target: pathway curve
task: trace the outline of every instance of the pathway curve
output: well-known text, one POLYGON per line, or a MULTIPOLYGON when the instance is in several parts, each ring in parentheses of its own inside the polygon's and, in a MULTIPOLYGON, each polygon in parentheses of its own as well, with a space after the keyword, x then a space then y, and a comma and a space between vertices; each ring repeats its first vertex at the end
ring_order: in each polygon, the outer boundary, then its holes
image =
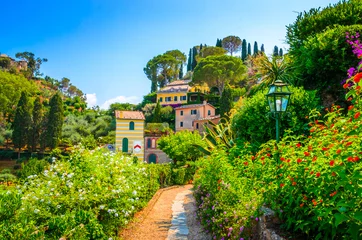
POLYGON ((187 239, 192 240, 209 240, 211 238, 202 232, 199 224, 197 224, 195 210, 196 212, 195 200, 192 195, 192 185, 184 185, 186 186, 171 187, 166 189, 162 189, 157 192, 145 209, 135 215, 135 221, 120 233, 121 239, 128 240, 177 240, 187 239))

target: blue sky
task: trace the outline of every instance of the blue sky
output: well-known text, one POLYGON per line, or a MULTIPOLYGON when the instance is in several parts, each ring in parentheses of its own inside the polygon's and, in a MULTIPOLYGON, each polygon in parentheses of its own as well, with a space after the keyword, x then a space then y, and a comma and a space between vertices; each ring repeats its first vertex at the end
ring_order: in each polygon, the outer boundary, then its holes
POLYGON ((266 0, 243 1, 239 0, 210 1, 202 0, 185 0, 181 1, 165 0, 51 0, 25 0, 9 1, 1 0, 2 25, 0 39, 0 52, 14 57, 17 52, 29 51, 40 57, 48 58, 48 62, 43 64, 41 70, 44 74, 60 80, 63 76, 69 78, 71 82, 87 94, 89 106, 96 105, 106 108, 113 102, 125 102, 138 103, 150 90, 150 81, 146 78, 143 69, 149 59, 168 50, 178 49, 187 54, 190 48, 201 43, 214 46, 217 38, 221 38, 231 35, 235 35, 253 44, 256 40, 259 46, 264 43, 266 52, 270 54, 275 44, 287 50, 289 46, 285 45, 286 25, 294 22, 298 12, 318 7, 324 7, 339 1, 315 0, 278 0, 274 1, 266 0))

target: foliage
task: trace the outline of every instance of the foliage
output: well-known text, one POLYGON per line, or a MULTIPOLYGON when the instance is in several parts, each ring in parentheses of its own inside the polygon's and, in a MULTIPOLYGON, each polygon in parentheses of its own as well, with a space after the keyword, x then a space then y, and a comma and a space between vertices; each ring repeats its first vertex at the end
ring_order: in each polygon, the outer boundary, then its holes
POLYGON ((41 238, 54 239, 66 238, 71 239, 105 239, 116 237, 119 227, 125 226, 135 213, 146 205, 148 201, 159 187, 159 172, 157 167, 142 163, 134 163, 131 158, 109 152, 99 150, 89 151, 82 149, 78 149, 71 156, 69 161, 56 161, 41 173, 30 175, 26 178, 26 183, 18 189, 9 189, 8 193, 0 192, 0 201, 3 206, 7 206, 7 211, 0 211, 0 239, 37 239, 41 238))
POLYGON ((205 58, 201 59, 194 71, 192 79, 192 84, 201 84, 206 83, 210 86, 217 86, 221 96, 226 84, 235 84, 241 81, 245 78, 246 68, 240 58, 226 55, 222 55, 220 56, 209 56, 205 58))
POLYGON ((227 86, 225 87, 222 95, 220 99, 220 116, 223 117, 229 114, 229 113, 233 106, 233 100, 232 91, 229 85, 225 85, 227 86))
POLYGON ((245 61, 247 57, 247 43, 245 39, 244 38, 242 42, 241 57, 242 61, 245 61))
POLYGON ((12 110, 17 104, 20 98, 22 92, 24 91, 31 95, 35 94, 37 91, 36 85, 32 82, 26 80, 26 78, 6 72, 0 70, 0 113, 6 114, 12 112, 12 110))
POLYGON ((0 69, 6 69, 10 68, 11 64, 10 58, 8 57, 0 57, 0 69))
MULTIPOLYGON (((232 163, 232 156, 220 149, 215 149, 207 159, 200 160, 198 164, 200 167, 195 176, 194 184, 196 189, 194 193, 198 207, 197 212, 197 216, 206 231, 211 233, 214 239, 239 239, 242 237, 249 237, 251 234, 252 227, 256 225, 260 213, 258 209, 262 202, 262 197, 254 189, 253 179, 241 177, 245 174, 232 163)), ((247 148, 241 148, 237 150, 241 157, 248 155, 247 148)))
POLYGON ((0 182, 4 182, 2 183, 8 182, 12 182, 16 180, 16 175, 15 177, 12 173, 11 175, 11 170, 9 169, 3 169, 0 173, 0 182))
POLYGON ((218 47, 209 46, 207 47, 202 48, 202 49, 199 56, 202 58, 204 58, 208 56, 219 55, 223 55, 227 52, 224 48, 218 47))
POLYGON ((206 148, 206 143, 202 139, 199 133, 195 131, 196 132, 185 131, 181 131, 176 133, 171 133, 170 135, 161 137, 158 141, 158 147, 164 152, 177 164, 182 165, 187 161, 195 161, 204 155, 200 152, 194 147, 189 147, 195 144, 200 146, 206 148))
MULTIPOLYGON (((265 95, 267 92, 267 88, 266 90, 257 92, 254 96, 244 99, 243 100, 242 105, 235 114, 232 120, 232 129, 235 133, 237 139, 250 142, 252 146, 256 147, 254 150, 262 144, 275 137, 275 120, 271 118, 268 114, 270 110, 265 95)), ((283 129, 291 129, 296 134, 306 134, 309 129, 307 125, 309 121, 305 118, 311 110, 317 107, 318 101, 314 92, 310 91, 306 91, 302 88, 294 87, 289 87, 292 93, 288 107, 288 111, 290 114, 281 120, 282 131, 281 134, 282 137, 283 129)))
POLYGON ((123 111, 131 111, 136 109, 136 105, 128 103, 117 103, 119 102, 115 103, 110 104, 110 105, 107 111, 107 114, 111 116, 114 116, 116 110, 123 111))
POLYGON ((161 121, 161 106, 159 101, 158 101, 155 108, 153 113, 153 117, 152 122, 155 123, 160 123, 161 121))
POLYGON ((223 37, 222 43, 222 47, 229 52, 231 56, 232 56, 234 52, 238 52, 240 49, 242 41, 241 40, 238 36, 228 36, 224 38, 223 37))
POLYGON ((30 158, 25 165, 25 163, 20 164, 22 165, 21 170, 18 171, 17 174, 18 177, 23 180, 26 180, 29 176, 41 174, 49 165, 48 161, 44 160, 40 160, 36 158, 30 158))
POLYGON ((37 97, 34 102, 34 107, 32 112, 31 123, 28 134, 28 149, 30 149, 33 153, 36 149, 36 148, 40 141, 41 132, 42 128, 43 114, 44 116, 43 106, 40 100, 40 97, 37 97))
POLYGON ((258 53, 259 51, 257 42, 255 40, 253 50, 253 55, 259 54, 258 53))

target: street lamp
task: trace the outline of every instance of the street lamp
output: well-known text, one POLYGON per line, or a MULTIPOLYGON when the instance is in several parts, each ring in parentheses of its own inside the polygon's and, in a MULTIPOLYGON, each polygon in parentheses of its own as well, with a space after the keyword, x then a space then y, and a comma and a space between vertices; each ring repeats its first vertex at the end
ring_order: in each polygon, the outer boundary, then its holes
POLYGON ((276 138, 277 144, 279 141, 279 137, 280 131, 279 127, 280 123, 280 118, 282 114, 286 112, 288 105, 291 93, 288 88, 288 84, 285 83, 280 80, 276 80, 275 82, 270 85, 269 86, 269 90, 266 96, 269 104, 271 116, 276 119, 276 138))

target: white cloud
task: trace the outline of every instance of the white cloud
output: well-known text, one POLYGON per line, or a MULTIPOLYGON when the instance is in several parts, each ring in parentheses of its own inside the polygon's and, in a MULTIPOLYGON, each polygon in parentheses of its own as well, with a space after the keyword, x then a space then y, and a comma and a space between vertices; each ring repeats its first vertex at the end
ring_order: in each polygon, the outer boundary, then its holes
POLYGON ((108 109, 111 104, 114 103, 118 102, 119 103, 125 103, 138 104, 140 102, 140 98, 136 96, 128 96, 130 97, 122 96, 117 96, 117 97, 107 100, 99 107, 102 109, 108 109))
POLYGON ((92 93, 92 94, 87 93, 86 96, 87 107, 90 108, 91 108, 97 104, 97 100, 96 93, 92 93))

